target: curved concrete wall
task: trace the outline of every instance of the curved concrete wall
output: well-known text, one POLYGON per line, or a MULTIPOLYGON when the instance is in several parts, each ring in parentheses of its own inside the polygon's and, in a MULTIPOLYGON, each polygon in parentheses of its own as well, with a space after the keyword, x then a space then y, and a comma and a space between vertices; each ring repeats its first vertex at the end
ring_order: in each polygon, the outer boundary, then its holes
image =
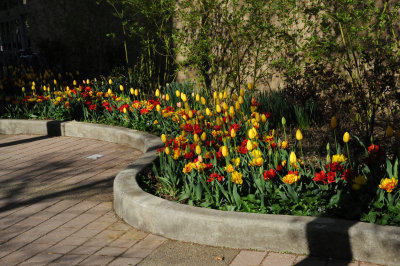
POLYGON ((155 150, 163 144, 158 137, 142 132, 116 127, 76 122, 39 121, 21 120, 0 120, 0 134, 44 134, 70 136, 103 140, 128 145, 141 150, 144 154, 136 161, 118 174, 114 182, 114 208, 116 213, 129 224, 141 230, 164 236, 173 239, 217 246, 310 254, 316 256, 326 256, 335 258, 352 259, 383 264, 400 265, 400 227, 382 226, 359 222, 325 218, 228 212, 189 206, 167 201, 144 192, 138 185, 136 181, 136 175, 145 167, 152 163, 157 157, 155 150))

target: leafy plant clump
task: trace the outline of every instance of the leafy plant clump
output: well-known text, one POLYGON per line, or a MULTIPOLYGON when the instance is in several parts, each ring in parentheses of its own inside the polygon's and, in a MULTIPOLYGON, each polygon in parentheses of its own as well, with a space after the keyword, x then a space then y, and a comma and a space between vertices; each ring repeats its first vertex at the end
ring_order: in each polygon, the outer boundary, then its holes
MULTIPOLYGON (((1 117, 18 118, 32 118, 88 121, 105 123, 154 132, 160 135, 165 147, 158 150, 159 159, 152 169, 153 175, 147 175, 140 182, 151 187, 152 192, 167 198, 192 205, 230 211, 337 217, 383 224, 399 225, 400 191, 398 184, 398 154, 385 152, 376 142, 364 144, 360 138, 347 132, 341 137, 337 131, 338 123, 335 117, 330 120, 331 136, 326 144, 326 151, 313 159, 309 155, 311 151, 306 148, 307 138, 316 138, 298 127, 304 122, 321 119, 313 115, 313 106, 304 111, 294 105, 286 108, 284 113, 278 113, 284 102, 277 93, 258 93, 251 84, 228 97, 228 91, 216 91, 209 95, 194 91, 192 84, 173 84, 155 91, 153 95, 147 95, 130 86, 127 81, 110 78, 86 80, 80 85, 75 80, 56 78, 49 74, 44 84, 40 80, 30 81, 28 88, 23 87, 19 96, 1 105, 1 117)), ((386 131, 387 140, 393 140, 395 135, 393 129, 386 131)), ((399 146, 399 137, 393 142, 399 146)))

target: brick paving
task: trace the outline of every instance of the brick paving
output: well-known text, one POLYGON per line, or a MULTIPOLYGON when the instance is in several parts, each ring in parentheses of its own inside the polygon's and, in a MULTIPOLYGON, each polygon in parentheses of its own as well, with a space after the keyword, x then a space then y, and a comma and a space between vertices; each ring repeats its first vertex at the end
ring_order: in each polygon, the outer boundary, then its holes
POLYGON ((360 265, 375 265, 361 262, 343 262, 309 257, 293 254, 283 254, 265 251, 240 250, 211 247, 175 241, 137 230, 116 217, 112 209, 112 183, 117 173, 126 167, 141 155, 140 151, 124 146, 100 141, 66 137, 56 137, 25 135, 0 135, 0 265, 171 265, 277 265, 360 265), (86 158, 97 153, 104 156, 97 159, 86 158), (198 257, 187 257, 191 255, 198 257))

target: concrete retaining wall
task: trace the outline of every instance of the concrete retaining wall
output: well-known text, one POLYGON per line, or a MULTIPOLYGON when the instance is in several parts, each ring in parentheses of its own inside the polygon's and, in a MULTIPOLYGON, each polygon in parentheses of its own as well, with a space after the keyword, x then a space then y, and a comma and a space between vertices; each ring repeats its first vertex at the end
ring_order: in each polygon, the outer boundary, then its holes
POLYGON ((136 228, 173 239, 209 245, 248 249, 253 249, 310 254, 314 256, 326 256, 339 259, 353 259, 381 264, 400 265, 400 228, 391 226, 382 226, 365 223, 335 219, 323 218, 227 212, 183 205, 158 198, 143 191, 136 182, 136 175, 157 157, 155 150, 163 144, 158 137, 146 133, 123 128, 77 122, 38 121, 22 120, 0 120, 0 134, 32 134, 69 136, 96 139, 129 145, 140 150, 144 153, 139 159, 118 174, 114 182, 114 208, 116 213, 128 223, 136 228))

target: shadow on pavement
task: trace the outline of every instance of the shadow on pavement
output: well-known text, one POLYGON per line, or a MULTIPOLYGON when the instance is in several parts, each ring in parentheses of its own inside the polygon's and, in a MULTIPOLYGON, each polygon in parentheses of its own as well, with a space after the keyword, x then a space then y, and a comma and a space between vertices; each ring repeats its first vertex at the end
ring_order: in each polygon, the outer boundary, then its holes
POLYGON ((59 191, 55 192, 47 193, 42 194, 44 195, 38 195, 32 198, 24 200, 11 202, 7 203, 7 205, 0 207, 0 213, 3 212, 25 206, 37 203, 45 200, 63 197, 72 198, 74 199, 83 197, 90 197, 99 194, 104 196, 105 190, 109 189, 112 194, 112 187, 115 176, 111 176, 101 180, 88 183, 59 191))
POLYGON ((15 145, 24 144, 31 142, 37 141, 50 138, 54 137, 49 135, 47 136, 42 136, 34 137, 26 139, 25 139, 14 141, 4 143, 0 143, 0 148, 2 147, 6 147, 15 145))
POLYGON ((311 222, 307 224, 306 229, 307 238, 309 251, 309 255, 304 259, 295 265, 301 266, 316 265, 316 259, 323 258, 331 259, 333 258, 341 261, 339 265, 347 265, 352 262, 353 258, 352 249, 348 232, 351 227, 357 223, 356 221, 339 220, 335 220, 327 218, 322 218, 318 217, 311 222))

